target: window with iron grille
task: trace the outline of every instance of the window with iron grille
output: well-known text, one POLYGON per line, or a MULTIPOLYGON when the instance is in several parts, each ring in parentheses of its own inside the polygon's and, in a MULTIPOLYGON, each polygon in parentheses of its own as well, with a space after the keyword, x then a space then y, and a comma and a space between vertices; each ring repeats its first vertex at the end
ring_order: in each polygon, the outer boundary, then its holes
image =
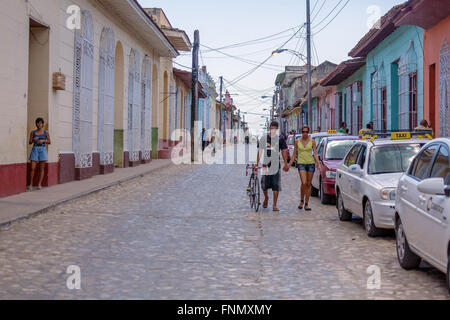
POLYGON ((409 75, 409 126, 408 130, 412 130, 417 126, 418 122, 417 107, 418 109, 417 102, 417 73, 415 72, 410 74, 409 75))
POLYGON ((409 49, 400 57, 398 73, 399 79, 399 130, 413 130, 417 124, 417 55, 414 49, 414 43, 411 39, 409 49), (415 99, 415 101, 410 101, 410 99, 415 99))
POLYGON ((445 39, 440 51, 440 114, 439 131, 441 137, 450 137, 450 47, 445 39))
POLYGON ((73 143, 73 150, 75 158, 75 168, 88 168, 92 167, 92 129, 93 107, 93 76, 94 54, 94 30, 92 17, 89 11, 81 10, 81 29, 75 31, 74 42, 74 65, 73 82, 74 86, 73 99, 72 141, 73 143))

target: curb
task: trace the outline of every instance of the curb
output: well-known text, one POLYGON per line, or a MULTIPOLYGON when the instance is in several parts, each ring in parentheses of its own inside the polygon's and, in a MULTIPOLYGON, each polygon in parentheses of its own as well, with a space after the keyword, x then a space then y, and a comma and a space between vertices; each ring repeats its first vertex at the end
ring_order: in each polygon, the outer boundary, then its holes
POLYGON ((9 221, 4 222, 0 222, 0 228, 10 227, 12 225, 16 223, 24 221, 42 214, 47 212, 63 204, 86 197, 87 196, 103 191, 122 184, 145 176, 155 171, 167 168, 173 165, 172 161, 166 164, 159 167, 150 169, 147 171, 109 183, 103 186, 95 187, 91 189, 70 197, 50 204, 44 208, 38 210, 27 214, 9 221))

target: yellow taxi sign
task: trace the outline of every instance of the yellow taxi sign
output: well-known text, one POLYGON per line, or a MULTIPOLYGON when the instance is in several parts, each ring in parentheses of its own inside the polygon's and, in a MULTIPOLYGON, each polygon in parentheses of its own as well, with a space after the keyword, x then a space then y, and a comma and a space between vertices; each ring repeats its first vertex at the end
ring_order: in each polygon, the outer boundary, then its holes
POLYGON ((314 131, 313 134, 315 134, 320 133, 318 131, 314 131))
POLYGON ((411 132, 392 132, 391 134, 391 138, 392 140, 396 140, 411 139, 411 132))
POLYGON ((330 134, 337 134, 337 130, 328 130, 327 133, 330 134))

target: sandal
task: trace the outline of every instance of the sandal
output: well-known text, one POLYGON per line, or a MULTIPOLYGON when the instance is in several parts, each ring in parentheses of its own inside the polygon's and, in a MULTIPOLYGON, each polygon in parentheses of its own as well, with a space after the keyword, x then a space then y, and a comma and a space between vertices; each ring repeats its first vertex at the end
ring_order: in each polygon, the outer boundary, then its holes
POLYGON ((303 199, 300 203, 300 205, 298 207, 299 210, 302 210, 303 209, 304 201, 303 199))
POLYGON ((263 206, 264 209, 267 209, 268 207, 268 200, 266 201, 264 201, 263 206))
POLYGON ((37 189, 38 190, 42 190, 42 186, 38 186, 37 189))
POLYGON ((273 207, 273 211, 275 212, 279 212, 279 209, 277 207, 273 207))
POLYGON ((305 211, 312 211, 311 207, 310 209, 307 202, 305 205, 305 211))

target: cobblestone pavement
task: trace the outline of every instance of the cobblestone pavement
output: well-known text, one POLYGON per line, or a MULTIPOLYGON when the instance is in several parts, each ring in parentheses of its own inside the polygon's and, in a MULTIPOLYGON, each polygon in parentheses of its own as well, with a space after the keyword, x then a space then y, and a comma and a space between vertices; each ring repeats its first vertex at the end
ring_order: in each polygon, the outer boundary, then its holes
POLYGON ((245 190, 248 181, 242 165, 214 165, 210 166, 173 166, 156 173, 61 206, 47 213, 0 230, 0 299, 30 299, 239 299, 448 299, 445 284, 445 276, 434 268, 426 267, 413 271, 405 271, 398 266, 393 235, 375 239, 367 238, 360 220, 344 223, 338 220, 335 206, 321 206, 316 198, 311 201, 313 212, 298 211, 298 173, 293 170, 283 174, 283 191, 280 197, 279 214, 266 209, 258 213, 251 212, 245 190), (66 268, 75 264, 81 268, 81 290, 69 290, 66 285, 66 268), (367 290, 368 268, 371 264, 381 268, 381 290, 367 290))

